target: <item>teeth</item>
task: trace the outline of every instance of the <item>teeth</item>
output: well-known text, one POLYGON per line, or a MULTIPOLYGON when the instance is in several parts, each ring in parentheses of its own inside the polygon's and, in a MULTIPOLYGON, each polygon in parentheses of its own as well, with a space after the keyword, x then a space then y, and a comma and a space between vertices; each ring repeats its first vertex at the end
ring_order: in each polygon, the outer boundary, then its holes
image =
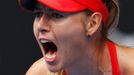
POLYGON ((47 40, 40 40, 41 43, 46 43, 50 41, 47 40))
POLYGON ((55 58, 56 54, 57 53, 51 54, 50 52, 46 54, 46 57, 49 58, 55 58))

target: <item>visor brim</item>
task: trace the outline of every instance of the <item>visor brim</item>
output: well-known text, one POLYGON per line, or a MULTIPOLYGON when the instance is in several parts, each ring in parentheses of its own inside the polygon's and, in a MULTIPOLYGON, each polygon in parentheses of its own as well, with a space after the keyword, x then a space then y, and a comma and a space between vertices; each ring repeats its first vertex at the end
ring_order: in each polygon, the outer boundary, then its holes
POLYGON ((33 11, 37 2, 36 0, 18 0, 18 3, 21 8, 22 9, 26 11, 31 12, 33 11))
POLYGON ((36 4, 39 3, 43 4, 43 5, 55 10, 62 12, 76 12, 81 11, 87 8, 77 3, 72 0, 62 1, 64 0, 18 0, 18 2, 20 6, 23 10, 30 11, 30 12, 34 10, 36 4))

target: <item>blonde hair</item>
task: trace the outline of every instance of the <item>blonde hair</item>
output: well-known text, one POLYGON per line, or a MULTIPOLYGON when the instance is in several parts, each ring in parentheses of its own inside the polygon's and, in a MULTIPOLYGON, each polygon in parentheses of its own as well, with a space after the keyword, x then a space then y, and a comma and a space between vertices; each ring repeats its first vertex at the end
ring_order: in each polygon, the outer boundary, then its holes
POLYGON ((109 15, 107 23, 104 27, 104 25, 102 25, 101 33, 102 35, 102 39, 105 40, 106 40, 108 35, 117 27, 119 19, 119 15, 120 11, 119 8, 120 10, 119 5, 119 4, 118 0, 109 0, 109 2, 105 2, 105 0, 103 0, 103 1, 107 7, 109 11, 109 15))
POLYGON ((117 27, 119 19, 120 10, 119 5, 119 1, 117 0, 112 0, 112 2, 109 12, 110 13, 109 16, 108 21, 106 26, 108 27, 106 27, 108 30, 110 34, 113 30, 114 29, 117 27))

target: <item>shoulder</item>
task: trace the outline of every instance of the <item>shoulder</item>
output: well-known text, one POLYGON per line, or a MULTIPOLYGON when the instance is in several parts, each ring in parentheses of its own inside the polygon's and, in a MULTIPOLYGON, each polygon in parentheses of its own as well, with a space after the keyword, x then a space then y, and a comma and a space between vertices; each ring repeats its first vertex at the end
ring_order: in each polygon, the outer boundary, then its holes
POLYGON ((26 73, 26 75, 47 75, 48 70, 46 66, 43 58, 40 58, 40 59, 33 63, 31 67, 30 67, 26 73))
POLYGON ((131 48, 119 45, 116 45, 117 53, 119 64, 122 75, 134 75, 134 64, 133 66, 134 60, 134 48, 131 48))

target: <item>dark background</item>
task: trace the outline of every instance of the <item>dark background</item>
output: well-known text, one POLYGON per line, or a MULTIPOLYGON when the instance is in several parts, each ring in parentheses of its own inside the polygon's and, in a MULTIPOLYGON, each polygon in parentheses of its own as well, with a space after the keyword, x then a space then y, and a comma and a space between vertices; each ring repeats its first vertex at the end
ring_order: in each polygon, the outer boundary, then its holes
MULTIPOLYGON (((26 71, 30 66, 31 64, 42 56, 41 52, 37 44, 33 34, 32 23, 33 25, 34 16, 31 14, 21 11, 17 3, 17 0, 1 0, 0 5, 0 75, 24 75, 26 71)), ((118 28, 122 33, 133 34, 134 32, 134 18, 133 20, 134 14, 134 1, 132 0, 120 0, 121 12, 120 20, 118 28)))

